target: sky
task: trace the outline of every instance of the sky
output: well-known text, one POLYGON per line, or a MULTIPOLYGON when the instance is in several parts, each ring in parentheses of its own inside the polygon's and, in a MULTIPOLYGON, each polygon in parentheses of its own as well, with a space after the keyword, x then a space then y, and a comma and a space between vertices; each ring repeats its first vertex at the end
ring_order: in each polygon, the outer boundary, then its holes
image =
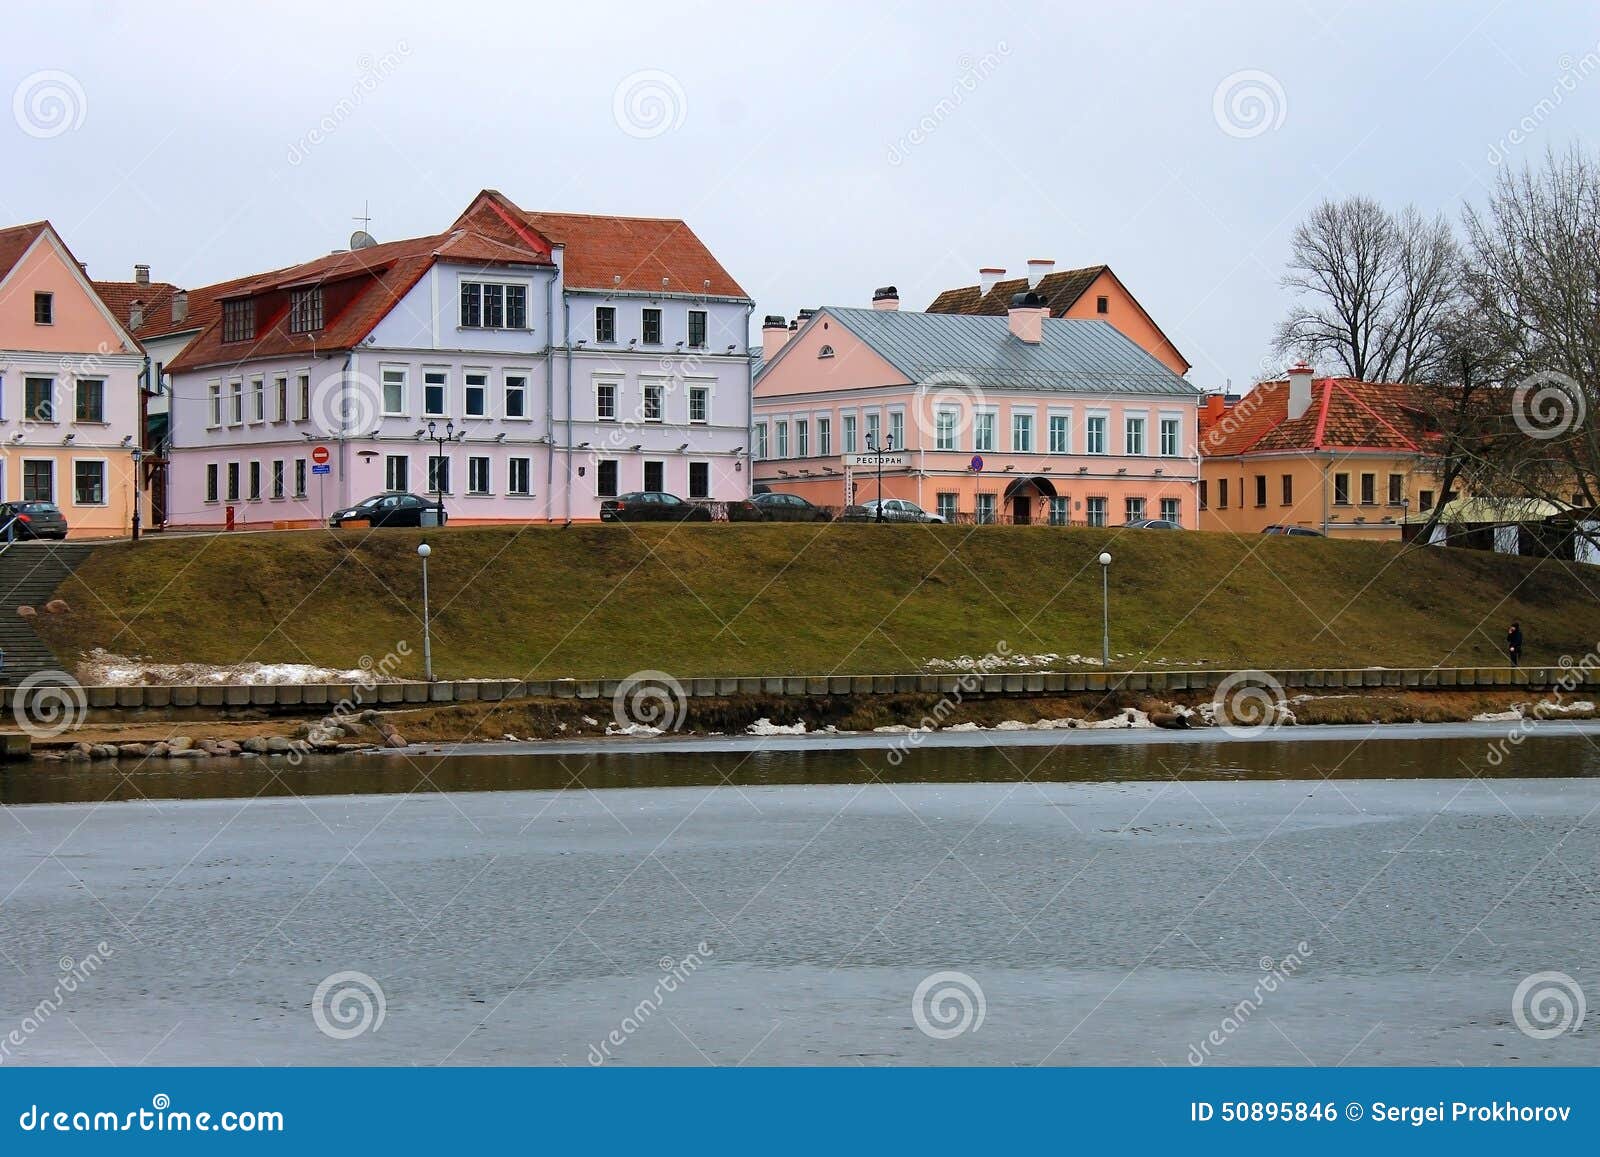
POLYGON ((1500 168, 1539 162, 1547 148, 1596 147, 1600 126, 1600 7, 1587 3, 1168 3, 872 2, 608 4, 440 3, 7 3, 0 95, 11 94, 11 117, 0 116, 0 224, 50 218, 95 278, 130 279, 135 262, 150 263, 155 278, 193 287, 310 259, 345 245, 365 211, 379 241, 441 232, 483 187, 499 188, 524 208, 684 218, 756 301, 753 339, 764 315, 820 305, 866 305, 877 285, 898 285, 903 308, 923 309, 942 288, 975 283, 984 264, 1021 273, 1028 258, 1053 258, 1059 268, 1109 263, 1194 366, 1189 378, 1202 388, 1241 387, 1276 369, 1269 342, 1288 301, 1280 284, 1292 229, 1319 200, 1360 193, 1458 219, 1462 204, 1481 201, 1500 168))

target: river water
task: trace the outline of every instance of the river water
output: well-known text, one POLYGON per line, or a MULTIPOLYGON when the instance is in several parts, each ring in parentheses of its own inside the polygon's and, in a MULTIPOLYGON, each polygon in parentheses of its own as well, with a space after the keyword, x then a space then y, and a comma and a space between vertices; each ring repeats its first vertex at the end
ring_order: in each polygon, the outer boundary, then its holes
POLYGON ((1504 728, 1306 729, 1256 742, 1183 742, 1145 735, 963 736, 892 753, 895 740, 704 741, 351 757, 293 769, 279 759, 151 766, 28 764, 0 775, 0 1063, 615 1064, 1600 1064, 1597 1022, 1539 1040, 1521 1030, 1512 997, 1527 976, 1558 971, 1591 1003, 1600 996, 1600 752, 1594 727, 1546 725, 1520 745, 1504 744, 1504 728))

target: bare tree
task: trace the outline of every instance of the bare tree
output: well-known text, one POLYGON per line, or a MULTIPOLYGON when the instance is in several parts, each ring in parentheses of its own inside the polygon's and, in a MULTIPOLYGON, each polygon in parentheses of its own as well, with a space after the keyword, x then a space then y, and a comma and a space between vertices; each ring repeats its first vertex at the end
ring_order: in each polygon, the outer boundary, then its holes
POLYGON ((1276 333, 1275 353, 1337 366, 1345 375, 1367 381, 1410 382, 1438 373, 1446 353, 1439 330, 1459 297, 1461 256, 1450 226, 1442 216, 1428 221, 1411 206, 1394 215, 1370 198, 1358 196, 1341 201, 1323 201, 1294 232, 1289 270, 1282 283, 1299 297, 1276 333))

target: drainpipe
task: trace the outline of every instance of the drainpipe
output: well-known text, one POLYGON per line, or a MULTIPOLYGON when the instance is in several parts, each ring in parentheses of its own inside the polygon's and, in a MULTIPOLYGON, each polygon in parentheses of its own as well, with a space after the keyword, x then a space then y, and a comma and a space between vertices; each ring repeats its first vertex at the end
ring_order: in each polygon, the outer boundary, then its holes
POLYGON ((553 271, 546 285, 546 312, 547 318, 546 331, 546 416, 547 482, 544 502, 547 522, 553 520, 554 429, 553 410, 553 359, 554 355, 553 298, 555 275, 553 271))
POLYGON ((744 361, 747 383, 746 393, 747 399, 747 434, 744 444, 743 461, 745 475, 744 498, 753 494, 754 479, 753 474, 753 457, 755 421, 754 412, 754 367, 749 343, 750 321, 755 305, 753 301, 746 305, 746 319, 744 361))
POLYGON ((565 433, 565 449, 564 453, 566 478, 565 487, 565 520, 570 521, 572 517, 572 490, 573 480, 571 459, 572 445, 572 350, 570 332, 570 291, 564 287, 562 296, 563 310, 563 340, 566 383, 565 381, 566 408, 564 421, 565 433))
POLYGON ((1323 460, 1321 492, 1322 498, 1322 532, 1325 538, 1328 532, 1330 512, 1329 507, 1328 480, 1329 461, 1325 456, 1323 460))
MULTIPOLYGON (((350 489, 350 482, 348 470, 348 435, 345 428, 347 409, 341 406, 341 419, 338 437, 340 481, 337 489, 339 508, 350 505, 353 499, 350 489)), ((342 373, 341 390, 341 398, 347 397, 353 377, 357 371, 358 357, 357 352, 353 349, 347 353, 342 373)))

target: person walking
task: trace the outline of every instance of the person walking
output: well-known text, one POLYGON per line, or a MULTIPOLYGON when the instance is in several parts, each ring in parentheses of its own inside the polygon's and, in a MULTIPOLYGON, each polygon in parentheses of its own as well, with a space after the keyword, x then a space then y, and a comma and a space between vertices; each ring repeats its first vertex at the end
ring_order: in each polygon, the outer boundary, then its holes
POLYGON ((1523 633, 1519 621, 1513 621, 1507 633, 1507 646, 1510 662, 1513 667, 1519 667, 1524 645, 1523 633))

